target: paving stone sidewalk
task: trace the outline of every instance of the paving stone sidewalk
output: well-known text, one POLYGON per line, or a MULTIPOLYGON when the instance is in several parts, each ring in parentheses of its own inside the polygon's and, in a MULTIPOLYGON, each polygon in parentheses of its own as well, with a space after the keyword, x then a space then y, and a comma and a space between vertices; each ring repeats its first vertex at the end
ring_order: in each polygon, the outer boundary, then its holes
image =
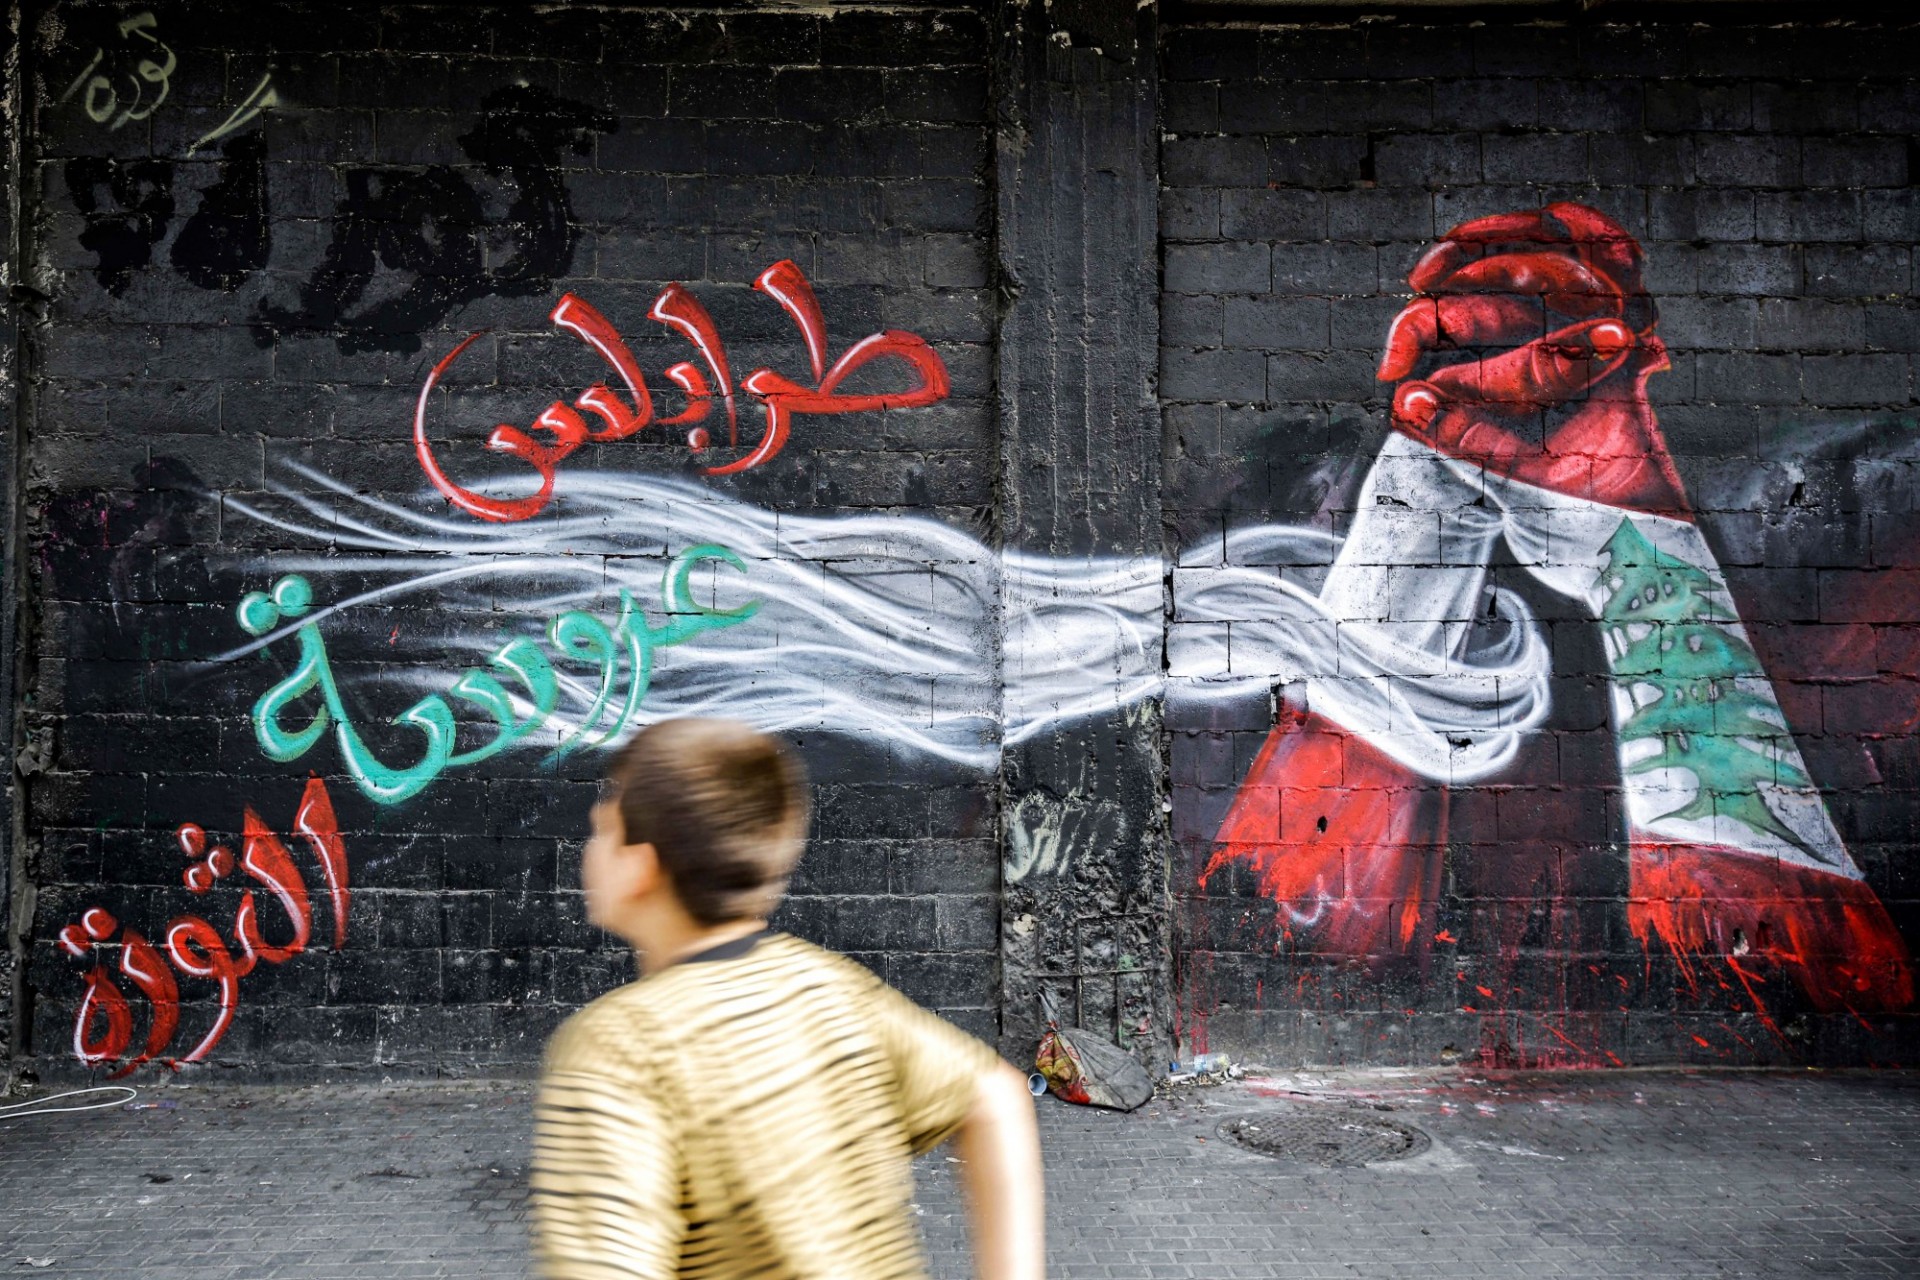
MULTIPOLYGON (((1191 1088, 1125 1117, 1042 1101, 1051 1277, 1527 1277, 1920 1276, 1920 1073, 1399 1073, 1272 1076, 1212 1089, 1191 1088), (1330 1169, 1248 1153, 1220 1136, 1221 1121, 1247 1112, 1398 1121, 1426 1133, 1432 1145, 1410 1160, 1330 1169)), ((0 1121, 0 1274, 160 1280, 294 1280, 528 1276, 524 1197, 530 1085, 498 1083, 144 1089, 133 1108, 0 1121)), ((956 1280, 970 1274, 953 1161, 940 1152, 921 1163, 918 1201, 935 1277, 956 1280)))

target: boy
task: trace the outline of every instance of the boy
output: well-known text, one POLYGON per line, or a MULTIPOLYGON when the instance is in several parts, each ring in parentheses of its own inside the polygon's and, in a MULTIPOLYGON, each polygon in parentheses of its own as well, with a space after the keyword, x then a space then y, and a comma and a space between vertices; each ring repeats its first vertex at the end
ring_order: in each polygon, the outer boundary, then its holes
POLYGON ((609 773, 610 796, 595 806, 582 874, 589 919, 634 945, 644 977, 595 1001, 569 1019, 550 1042, 538 1101, 532 1186, 536 1246, 548 1280, 645 1277, 885 1280, 924 1276, 911 1210, 910 1156, 956 1137, 973 1221, 977 1274, 985 1280, 1037 1280, 1042 1275, 1041 1170, 1034 1116, 1024 1077, 975 1040, 915 1006, 852 962, 766 928, 804 843, 808 801, 799 761, 765 735, 735 721, 679 719, 652 725, 627 746, 609 773))

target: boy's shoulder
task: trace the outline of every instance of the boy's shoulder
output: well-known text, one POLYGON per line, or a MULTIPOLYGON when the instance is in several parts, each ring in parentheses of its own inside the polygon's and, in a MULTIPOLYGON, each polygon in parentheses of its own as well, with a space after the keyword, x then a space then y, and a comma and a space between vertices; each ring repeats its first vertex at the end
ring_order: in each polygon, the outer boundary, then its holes
POLYGON ((709 1008, 715 985, 731 985, 740 989, 816 984, 822 979, 843 987, 853 997, 888 990, 880 978, 854 960, 783 933, 772 933, 759 940, 744 957, 718 963, 688 961, 628 983, 594 999, 568 1017, 554 1035, 546 1055, 549 1067, 586 1057, 604 1063, 611 1055, 624 1059, 634 1068, 644 1069, 647 1048, 669 1038, 660 1034, 669 1027, 685 1030, 688 1019, 709 1008))
POLYGON ((569 1015, 549 1038, 543 1060, 546 1073, 577 1071, 590 1066, 597 1074, 615 1070, 626 1076, 644 1076, 648 1070, 646 1048, 654 1040, 650 1033, 655 1018, 644 1001, 636 1002, 631 995, 641 983, 635 982, 605 993, 569 1015))
POLYGON ((689 998, 700 999, 716 987, 755 987, 812 984, 823 978, 837 979, 862 988, 883 985, 883 980, 857 961, 786 933, 770 931, 758 937, 746 952, 713 961, 694 956, 600 998, 625 997, 613 1003, 622 1008, 655 1009, 671 1006, 689 998))

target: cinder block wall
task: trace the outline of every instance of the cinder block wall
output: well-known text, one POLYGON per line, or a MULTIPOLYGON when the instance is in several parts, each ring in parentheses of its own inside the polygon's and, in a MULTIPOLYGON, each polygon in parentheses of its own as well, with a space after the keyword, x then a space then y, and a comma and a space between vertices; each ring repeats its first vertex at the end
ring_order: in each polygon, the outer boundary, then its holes
MULTIPOLYGON (((1899 975, 1873 974, 1878 938, 1915 932, 1914 509, 1916 111, 1912 27, 1748 20, 1608 21, 1466 25, 1435 17, 1329 27, 1196 24, 1169 31, 1163 51, 1162 366, 1167 521, 1196 581, 1233 559, 1232 533, 1280 523, 1347 538, 1376 503, 1457 533, 1476 486, 1438 500, 1388 455, 1393 383, 1374 376, 1416 261, 1456 225, 1569 200, 1599 211, 1637 245, 1671 367, 1647 380, 1647 400, 1705 543, 1699 555, 1752 644, 1747 687, 1771 688, 1839 841, 1887 915, 1824 933, 1796 965, 1761 962, 1861 883, 1809 885, 1790 870, 1796 850, 1759 839, 1751 893, 1701 870, 1678 891, 1701 936, 1670 939, 1648 922, 1676 898, 1653 868, 1673 839, 1630 829, 1690 797, 1635 815, 1625 781, 1644 748, 1624 747, 1611 692, 1623 684, 1592 603, 1516 563, 1579 559, 1566 547, 1514 549, 1560 516, 1511 514, 1493 550, 1417 554, 1418 528, 1372 559, 1397 579, 1326 609, 1330 626, 1453 617, 1406 586, 1453 563, 1485 563, 1485 583, 1517 592, 1551 649, 1545 716, 1501 769, 1382 767, 1367 738, 1313 713, 1327 682, 1170 710, 1180 994, 1190 1036, 1219 1048, 1302 1060, 1602 1064, 1626 1061, 1895 1060, 1912 1052, 1899 975), (1276 788, 1277 825, 1230 816, 1260 787, 1276 788), (1214 840, 1230 831, 1249 843, 1221 861, 1214 840), (1333 743, 1290 758, 1290 742, 1318 735, 1333 743)), ((1271 555, 1271 575, 1315 594, 1336 576, 1331 543, 1271 555)), ((1555 450, 1579 398, 1503 421, 1524 451, 1555 450)), ((1462 359, 1477 346, 1470 333, 1440 355, 1462 359)), ((1499 474, 1501 462, 1467 450, 1468 465, 1499 474)))
POLYGON ((21 14, 6 355, 10 534, 0 645, 17 630, 7 904, 13 1065, 48 1076, 189 1056, 242 1077, 524 1069, 558 1019, 632 970, 582 917, 577 861, 606 739, 672 710, 722 710, 781 726, 816 779, 815 831, 779 925, 855 955, 921 1002, 1023 1056, 1039 1028, 1039 997, 1151 1059, 1208 1047, 1271 1063, 1893 1062, 1913 1058, 1914 534, 1914 26, 1777 7, 1714 17, 1270 22, 1268 13, 1002 0, 993 6, 319 6, 35 4, 21 14), (1393 426, 1393 395, 1563 328, 1618 317, 1671 362, 1635 392, 1611 372, 1501 421, 1503 456, 1393 426), (1387 382, 1375 374, 1417 261, 1462 222, 1580 204, 1475 243, 1457 259, 1531 253, 1599 272, 1623 296, 1547 297, 1508 273, 1431 282, 1494 318, 1387 382), (1542 478, 1559 429, 1601 415, 1672 492, 1542 478), (1398 686, 1452 672, 1458 720, 1369 718, 1398 686), (633 398, 573 295, 631 347, 656 420, 623 436, 633 398), (807 395, 831 379, 861 406, 806 401, 768 448, 767 393, 807 395), (1634 629, 1627 600, 1677 590, 1668 633, 1634 629), (1655 549, 1605 560, 1586 531, 1609 518, 1655 549), (1652 730, 1686 694, 1710 707, 1678 730, 1652 730), (803 276, 826 336, 808 342, 803 276))
MULTIPOLYGON (((397 589, 318 623, 357 730, 389 765, 421 758, 421 734, 383 724, 520 633, 535 638, 568 604, 613 625, 617 577, 659 624, 660 575, 690 540, 665 513, 617 549, 582 525, 577 548, 533 523, 488 525, 428 490, 411 436, 423 381, 457 342, 483 334, 448 370, 432 428, 450 472, 473 463, 491 423, 530 420, 616 373, 548 319, 564 293, 590 302, 634 348, 663 418, 682 407, 663 368, 701 355, 647 312, 674 281, 709 313, 735 380, 764 364, 805 381, 808 353, 795 326, 753 281, 777 261, 794 262, 816 293, 832 360, 868 333, 907 330, 937 349, 952 386, 940 403, 899 413, 806 418, 771 465, 712 482, 712 492, 788 517, 915 516, 979 536, 988 530, 994 459, 987 221, 987 25, 967 9, 797 11, 320 6, 296 15, 247 5, 161 4, 128 32, 126 5, 63 5, 28 16, 27 347, 24 587, 35 614, 27 655, 21 832, 33 901, 25 1056, 50 1068, 69 1062, 90 967, 59 947, 60 931, 99 907, 115 924, 98 952, 133 1008, 131 1059, 146 1042, 151 1002, 113 965, 126 938, 163 942, 178 918, 206 919, 233 952, 241 884, 260 892, 266 938, 287 936, 286 914, 241 870, 198 897, 183 884, 182 823, 241 856, 247 814, 283 837, 316 909, 308 949, 239 978, 231 1024, 206 1059, 255 1073, 322 1068, 460 1071, 529 1062, 565 1012, 632 975, 630 959, 585 923, 577 894, 579 853, 604 752, 583 750, 554 765, 530 743, 437 776, 415 796, 388 805, 367 793, 330 734, 297 761, 266 758, 250 711, 295 666, 297 641, 211 664, 248 642, 236 605, 298 569, 323 608, 381 586, 397 589), (336 950, 321 869, 295 827, 310 774, 328 788, 346 858, 349 929, 336 950), (489 532, 509 568, 467 592, 430 586, 489 532), (350 536, 339 520, 390 524, 381 502, 443 522, 380 545, 350 536), (193 144, 245 109, 262 81, 277 101, 210 143, 193 144), (172 60, 164 102, 138 70, 172 60), (581 555, 610 585, 579 592, 581 555)), ((813 733, 793 727, 818 789, 813 839, 780 924, 858 957, 915 998, 988 1037, 997 1029, 997 871, 992 774, 902 755, 884 736, 813 733)), ((652 429, 574 457, 563 470, 608 478, 671 474, 702 485, 684 428, 652 429)), ((178 973, 179 1028, 160 1054, 183 1056, 215 1027, 218 984, 178 973)), ((693 589, 711 604, 720 573, 709 565, 693 589)), ((670 684, 676 654, 660 648, 656 686, 670 684)), ((546 645, 563 675, 593 678, 546 645)))

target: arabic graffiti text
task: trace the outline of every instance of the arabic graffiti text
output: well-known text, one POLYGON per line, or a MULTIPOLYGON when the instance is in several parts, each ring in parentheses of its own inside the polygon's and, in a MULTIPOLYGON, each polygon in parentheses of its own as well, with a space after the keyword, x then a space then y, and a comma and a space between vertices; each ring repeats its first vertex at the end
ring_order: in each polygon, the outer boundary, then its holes
MULTIPOLYGON (((484 330, 470 335, 439 360, 422 386, 414 418, 415 453, 429 481, 459 509, 481 519, 499 522, 523 521, 540 513, 553 498, 558 465, 586 443, 624 440, 650 425, 687 428, 687 443, 698 453, 714 444, 708 422, 717 396, 724 409, 727 446, 739 447, 738 404, 725 346, 710 314, 690 290, 673 282, 656 297, 646 315, 688 339, 701 362, 678 362, 663 372, 687 399, 682 411, 656 421, 651 395, 636 361, 622 337, 598 310, 572 293, 564 294, 549 316, 554 325, 579 337, 613 368, 627 392, 625 402, 603 383, 587 388, 571 404, 555 400, 525 429, 500 423, 486 439, 486 450, 522 459, 539 473, 540 488, 525 497, 494 498, 466 489, 446 474, 427 435, 426 411, 439 380, 484 330), (536 440, 531 432, 543 432, 552 443, 536 440), (602 424, 593 428, 582 411, 602 424)), ((753 287, 773 297, 798 327, 809 356, 813 385, 802 385, 768 368, 756 369, 738 384, 765 407, 760 437, 742 457, 702 469, 711 476, 739 473, 767 463, 785 447, 794 415, 831 415, 871 410, 927 407, 946 398, 950 388, 949 374, 939 354, 919 335, 885 329, 855 342, 829 366, 825 320, 810 283, 795 262, 781 260, 760 274, 753 287), (904 361, 913 371, 915 384, 903 391, 872 394, 842 392, 843 383, 865 365, 888 358, 904 361)))
MULTIPOLYGON (((313 609, 312 587, 305 577, 289 575, 277 581, 270 592, 251 592, 238 603, 238 622, 251 635, 276 639, 275 630, 293 622, 300 653, 294 671, 265 692, 251 709, 256 741, 270 759, 285 762, 302 757, 332 728, 345 767, 360 789, 377 803, 394 804, 416 795, 447 768, 474 765, 495 755, 546 725, 558 705, 562 677, 532 637, 515 637, 488 658, 488 670, 472 668, 453 681, 447 693, 485 713, 496 733, 492 740, 466 751, 456 751, 457 725, 447 698, 437 693, 421 699, 391 721, 417 729, 424 737, 418 760, 407 766, 390 765, 379 758, 353 725, 316 619, 299 622, 313 609), (282 716, 317 689, 321 700, 304 725, 289 728, 282 716), (520 692, 510 692, 495 671, 512 679, 520 692)), ((709 543, 689 547, 673 559, 663 574, 661 593, 666 620, 655 626, 623 588, 618 619, 611 628, 584 610, 568 610, 553 617, 546 629, 548 642, 564 661, 593 668, 598 686, 588 711, 557 737, 548 759, 554 761, 584 746, 605 746, 631 724, 651 685, 655 651, 749 619, 760 608, 757 600, 729 609, 708 608, 692 600, 690 574, 703 562, 719 561, 745 572, 746 562, 725 547, 709 543), (625 694, 615 704, 623 658, 626 670, 625 694)))
MULTIPOLYGON (((151 1007, 147 1032, 139 1052, 111 1073, 117 1078, 154 1059, 174 1068, 205 1059, 227 1033, 239 1004, 239 983, 262 962, 279 965, 303 953, 311 942, 313 902, 291 851, 251 806, 244 811, 240 856, 221 844, 209 847, 207 830, 189 822, 175 833, 181 851, 190 861, 181 878, 191 894, 202 895, 239 869, 265 888, 285 913, 290 936, 278 944, 267 939, 254 889, 242 893, 228 937, 201 915, 181 915, 169 922, 158 945, 96 905, 59 931, 58 945, 75 959, 94 960, 73 1028, 73 1051, 88 1066, 112 1064, 125 1058, 133 1041, 134 1009, 98 950, 120 931, 117 972, 130 981, 151 1007), (182 977, 216 984, 219 1009, 212 1025, 193 1048, 177 1058, 162 1058, 180 1027, 180 986, 175 971, 182 977)), ((350 903, 347 857, 325 782, 315 775, 308 782, 292 823, 320 869, 333 928, 332 949, 345 947, 350 903)))

